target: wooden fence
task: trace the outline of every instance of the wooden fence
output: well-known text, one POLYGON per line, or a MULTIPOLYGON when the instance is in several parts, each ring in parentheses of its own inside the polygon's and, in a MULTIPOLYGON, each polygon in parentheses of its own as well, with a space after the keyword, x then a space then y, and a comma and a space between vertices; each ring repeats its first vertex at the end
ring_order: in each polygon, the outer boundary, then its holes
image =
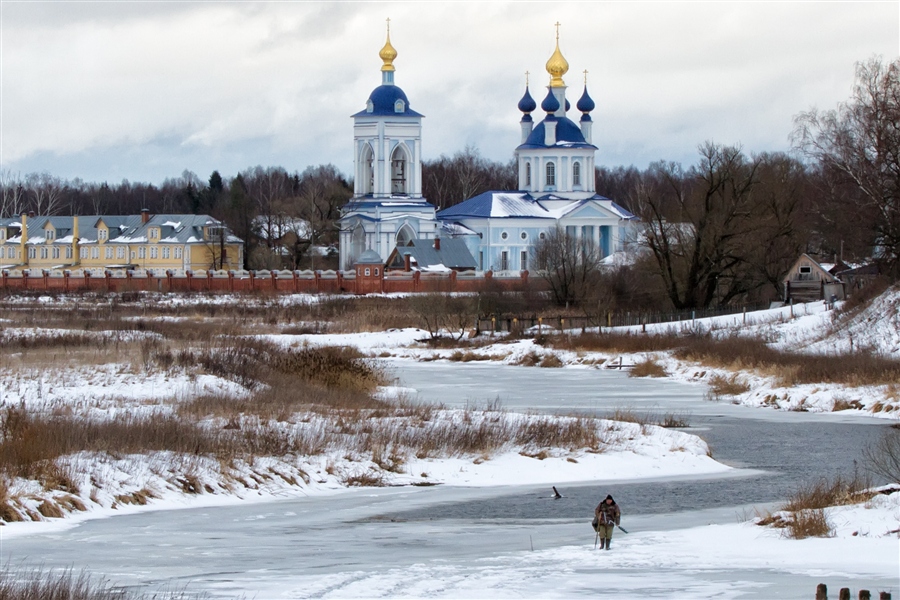
POLYGON ((622 311, 608 312, 604 315, 556 317, 519 316, 497 316, 491 315, 478 318, 478 329, 482 331, 513 332, 536 328, 540 329, 545 327, 549 330, 584 329, 602 327, 644 326, 657 323, 680 322, 703 318, 728 315, 741 315, 745 322, 747 313, 769 308, 769 303, 756 303, 750 304, 718 307, 714 308, 665 312, 638 312, 622 311))
MULTIPOLYGON (((828 600, 828 593, 826 584, 819 584, 816 589, 815 600, 828 600)), ((851 590, 848 588, 841 588, 838 595, 838 600, 851 600, 851 590)), ((872 596, 870 591, 862 588, 858 593, 858 600, 871 600, 872 596)), ((879 600, 891 600, 891 594, 888 592, 879 592, 879 600)))

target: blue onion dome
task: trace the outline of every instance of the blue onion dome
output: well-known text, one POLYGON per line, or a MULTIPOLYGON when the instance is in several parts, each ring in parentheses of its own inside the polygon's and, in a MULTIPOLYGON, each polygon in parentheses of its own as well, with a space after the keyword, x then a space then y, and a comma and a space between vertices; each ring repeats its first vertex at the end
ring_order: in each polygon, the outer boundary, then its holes
POLYGON ((549 113, 553 113, 559 110, 560 106, 559 102, 551 90, 548 89, 548 93, 544 100, 542 101, 541 106, 542 110, 549 113))
POLYGON ((577 109, 582 112, 587 113, 595 109, 595 104, 589 95, 585 84, 583 93, 576 105, 577 109))
POLYGON ((530 94, 528 87, 526 86, 525 93, 521 99, 518 104, 518 108, 521 112, 525 113, 529 113, 535 110, 537 106, 535 101, 530 94))

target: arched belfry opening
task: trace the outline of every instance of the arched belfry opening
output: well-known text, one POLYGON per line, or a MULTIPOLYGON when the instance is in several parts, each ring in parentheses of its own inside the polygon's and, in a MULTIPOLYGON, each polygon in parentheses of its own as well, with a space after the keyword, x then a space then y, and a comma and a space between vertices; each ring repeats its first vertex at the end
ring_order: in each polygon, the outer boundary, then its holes
POLYGON ((409 171, 410 163, 409 156, 405 149, 402 145, 398 145, 394 150, 391 156, 391 195, 409 195, 409 171))
POLYGON ((374 192, 374 151, 369 143, 364 143, 359 156, 360 171, 359 175, 361 183, 360 190, 360 195, 372 195, 374 192))

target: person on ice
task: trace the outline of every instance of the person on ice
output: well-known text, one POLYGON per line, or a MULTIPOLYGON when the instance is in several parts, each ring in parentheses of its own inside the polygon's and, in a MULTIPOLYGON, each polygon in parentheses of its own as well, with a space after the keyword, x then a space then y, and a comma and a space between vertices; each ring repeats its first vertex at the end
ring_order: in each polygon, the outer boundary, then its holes
POLYGON ((611 539, 615 526, 620 525, 621 513, 619 507, 615 502, 611 495, 609 495, 596 507, 594 521, 596 524, 595 528, 598 533, 600 545, 600 549, 610 550, 611 539))

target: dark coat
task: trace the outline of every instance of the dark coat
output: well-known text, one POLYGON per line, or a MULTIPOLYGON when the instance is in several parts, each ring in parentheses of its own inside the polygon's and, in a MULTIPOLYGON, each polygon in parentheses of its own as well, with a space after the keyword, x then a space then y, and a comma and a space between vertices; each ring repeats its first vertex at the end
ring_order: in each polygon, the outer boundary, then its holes
POLYGON ((610 525, 612 524, 619 525, 621 516, 621 513, 619 508, 615 501, 608 505, 604 499, 595 509, 595 517, 601 525, 610 525))

